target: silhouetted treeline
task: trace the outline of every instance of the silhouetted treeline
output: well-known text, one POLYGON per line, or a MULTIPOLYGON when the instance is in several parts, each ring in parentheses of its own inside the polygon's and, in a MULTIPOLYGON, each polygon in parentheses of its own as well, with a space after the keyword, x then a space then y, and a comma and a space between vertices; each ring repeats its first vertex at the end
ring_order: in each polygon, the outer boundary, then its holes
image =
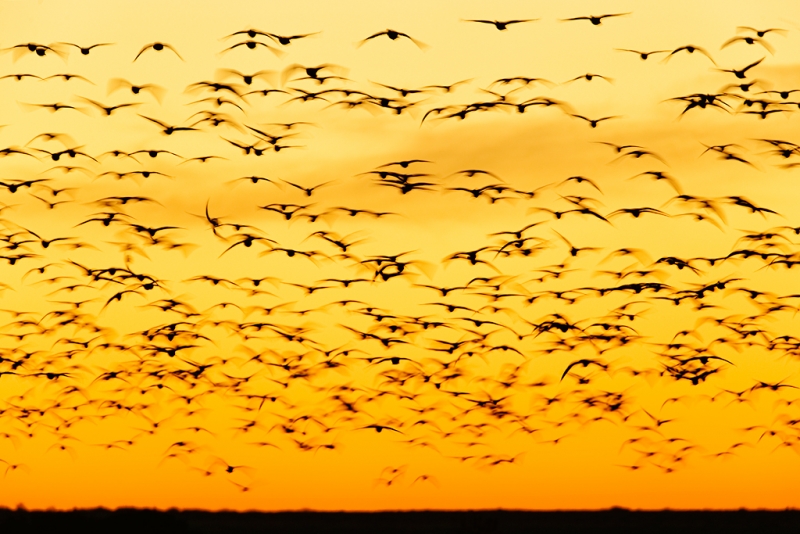
POLYGON ((82 510, 67 512, 0 509, 0 533, 69 532, 137 533, 168 532, 172 534, 218 532, 254 533, 259 532, 292 533, 298 532, 403 533, 407 532, 504 534, 515 533, 617 532, 680 533, 796 532, 800 521, 800 512, 795 510, 779 511, 632 511, 617 508, 604 511, 551 512, 489 511, 452 512, 446 511, 383 512, 274 512, 223 512, 121 509, 114 511, 104 509, 82 510))

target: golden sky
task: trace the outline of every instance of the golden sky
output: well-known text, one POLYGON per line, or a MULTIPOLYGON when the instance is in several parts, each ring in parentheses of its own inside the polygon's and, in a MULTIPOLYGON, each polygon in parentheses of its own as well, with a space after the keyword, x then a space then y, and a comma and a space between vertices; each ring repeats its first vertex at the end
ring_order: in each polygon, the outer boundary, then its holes
POLYGON ((701 508, 797 508, 800 467, 799 285, 795 273, 800 235, 796 203, 800 145, 794 115, 800 106, 800 11, 794 2, 454 2, 126 2, 0 1, 0 235, 0 434, 0 505, 35 508, 120 507, 283 510, 701 508))

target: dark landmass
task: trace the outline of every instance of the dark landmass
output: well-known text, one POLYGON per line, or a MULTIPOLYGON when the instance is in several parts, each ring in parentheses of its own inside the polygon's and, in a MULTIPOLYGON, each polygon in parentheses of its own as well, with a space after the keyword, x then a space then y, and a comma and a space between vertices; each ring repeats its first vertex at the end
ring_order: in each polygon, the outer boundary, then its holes
POLYGON ((155 532, 184 533, 257 533, 334 532, 383 534, 413 532, 502 534, 519 533, 615 532, 622 533, 637 532, 683 534, 691 532, 715 533, 766 532, 797 532, 800 527, 800 511, 631 511, 617 508, 604 511, 461 511, 364 512, 221 512, 135 509, 56 511, 36 511, 0 509, 0 532, 9 534, 18 532, 33 533, 73 532, 85 534, 94 532, 151 534, 155 532))

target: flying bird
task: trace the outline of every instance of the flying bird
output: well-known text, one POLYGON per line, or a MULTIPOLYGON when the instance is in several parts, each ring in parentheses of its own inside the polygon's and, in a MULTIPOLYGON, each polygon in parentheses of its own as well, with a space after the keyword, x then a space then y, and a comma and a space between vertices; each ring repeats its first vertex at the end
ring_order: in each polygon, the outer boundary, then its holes
POLYGON ((92 50, 98 47, 109 46, 113 45, 113 43, 100 43, 88 46, 83 46, 73 43, 63 42, 61 43, 57 43, 62 45, 75 47, 79 50, 82 55, 89 55, 92 50))
POLYGON ((696 52, 707 57, 715 66, 716 63, 711 55, 704 48, 694 45, 686 45, 675 49, 669 52, 669 53, 663 61, 666 62, 676 54, 684 51, 690 54, 694 54, 696 52))
POLYGON ((741 79, 745 79, 747 71, 756 66, 760 64, 765 58, 762 58, 754 62, 741 69, 716 69, 721 72, 726 72, 734 74, 737 78, 741 79))
POLYGON ((160 42, 155 42, 144 46, 139 52, 136 56, 133 61, 134 62, 143 54, 147 51, 151 49, 155 51, 160 52, 164 50, 169 50, 175 54, 179 59, 184 60, 174 47, 168 44, 160 42))
POLYGON ((657 50, 645 52, 643 51, 631 49, 616 49, 614 50, 633 53, 638 55, 642 61, 646 61, 651 55, 671 52, 668 50, 657 50))
POLYGON ((508 20, 502 21, 494 20, 472 19, 465 19, 464 22, 472 22, 493 25, 497 30, 502 31, 507 30, 509 25, 538 21, 540 19, 526 19, 508 20))
POLYGON ((631 15, 631 11, 626 13, 605 14, 597 16, 593 15, 587 16, 582 16, 564 19, 560 19, 561 22, 575 21, 586 20, 592 23, 591 24, 596 26, 601 25, 603 20, 607 18, 624 16, 631 15))
POLYGON ((415 39, 405 33, 396 31, 396 30, 387 29, 383 31, 376 33, 368 37, 357 43, 357 47, 360 47, 368 41, 373 39, 384 35, 388 37, 392 41, 396 40, 401 37, 406 38, 413 42, 416 46, 422 50, 429 48, 429 45, 415 39))

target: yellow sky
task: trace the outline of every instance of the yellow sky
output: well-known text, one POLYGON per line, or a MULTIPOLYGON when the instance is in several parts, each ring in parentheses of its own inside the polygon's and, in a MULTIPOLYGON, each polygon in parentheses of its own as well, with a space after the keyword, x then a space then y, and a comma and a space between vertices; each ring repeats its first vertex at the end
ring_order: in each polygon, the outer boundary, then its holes
POLYGON ((800 13, 792 2, 517 2, 414 2, 376 7, 375 2, 43 2, 1 2, 0 147, 24 151, 0 158, 2 240, 0 338, 0 505, 48 508, 129 506, 276 510, 477 509, 692 508, 795 507, 800 448, 797 346, 796 224, 796 113, 800 94, 755 93, 800 89, 800 13), (252 29, 280 36, 314 34, 282 46, 275 38, 232 34, 252 29), (740 26, 778 29, 749 45, 740 26), (328 81, 301 80, 303 68, 323 65, 328 81), (137 86, 154 83, 164 92, 133 94, 121 79, 137 86), (503 31, 473 20, 525 20, 503 31), (748 113, 748 98, 763 99, 767 118, 748 113), (15 79, 15 75, 81 75, 70 80, 15 79), (196 130, 169 134, 146 118, 196 130), (225 70, 264 74, 248 85, 225 70), (511 77, 542 78, 543 84, 496 83, 511 77), (113 157, 112 150, 174 152, 113 157), (89 155, 54 159, 48 154, 70 149, 89 155), (100 44, 87 55, 64 43, 100 44), (599 23, 565 18, 617 14, 599 23), (646 207, 668 215, 614 213, 646 207), (329 88, 322 101, 295 98, 329 88), (645 61, 625 50, 660 51, 645 61), (43 57, 17 45, 47 45, 43 57), (475 265, 457 254, 481 249, 475 265), (133 103, 106 114, 89 100, 107 107, 133 103), (712 58, 678 49, 701 46, 712 58), (717 109, 698 95, 720 95, 717 109), (732 72, 762 59, 739 79, 732 72), (391 29, 418 41, 379 34, 391 29), (385 86, 421 91, 403 96, 385 86), (748 92, 731 85, 756 81, 748 92), (305 122, 287 131, 275 124, 305 122), (78 109, 48 110, 55 102, 78 109), (405 168, 388 163, 419 159, 405 168), (422 189, 401 193, 404 182, 422 189), (746 204, 776 212, 753 213, 746 204))

